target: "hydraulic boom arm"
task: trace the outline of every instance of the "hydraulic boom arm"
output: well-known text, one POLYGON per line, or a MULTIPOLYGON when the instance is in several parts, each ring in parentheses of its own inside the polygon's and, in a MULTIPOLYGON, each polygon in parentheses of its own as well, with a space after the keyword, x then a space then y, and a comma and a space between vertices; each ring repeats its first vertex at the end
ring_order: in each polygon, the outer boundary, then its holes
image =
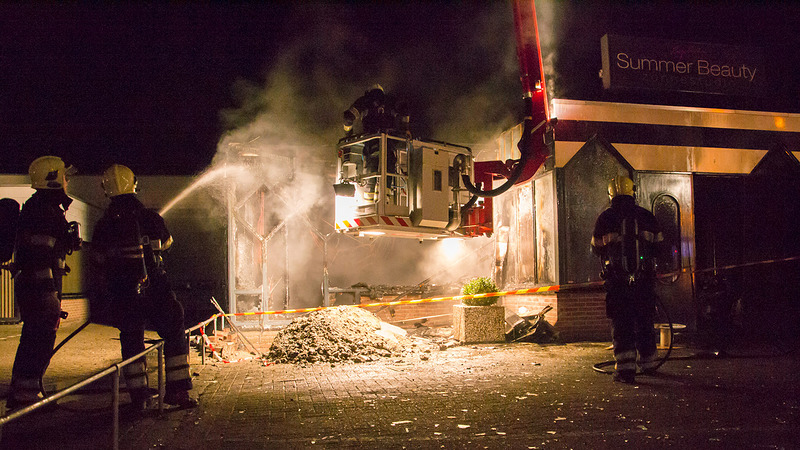
POLYGON ((471 183, 468 176, 462 176, 462 180, 471 194, 482 197, 492 197, 503 193, 512 186, 529 180, 543 163, 549 154, 546 138, 550 129, 550 122, 536 15, 535 11, 534 0, 512 0, 513 8, 517 49, 526 115, 523 126, 523 133, 518 145, 521 156, 519 160, 474 162, 476 184, 471 183), (493 179, 498 176, 506 178, 506 182, 498 188, 491 189, 493 179))

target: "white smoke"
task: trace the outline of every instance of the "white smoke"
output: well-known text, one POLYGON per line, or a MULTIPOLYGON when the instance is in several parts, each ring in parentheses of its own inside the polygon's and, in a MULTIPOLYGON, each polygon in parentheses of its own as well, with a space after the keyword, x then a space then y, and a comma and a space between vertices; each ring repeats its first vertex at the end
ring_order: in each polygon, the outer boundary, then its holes
POLYGON ((408 101, 412 116, 411 127, 417 137, 437 139, 474 147, 474 153, 491 148, 498 134, 519 122, 522 104, 511 7, 503 2, 469 5, 434 3, 379 5, 314 4, 298 7, 303 32, 289 38, 266 67, 265 82, 239 81, 233 88, 238 107, 221 112, 221 119, 231 131, 221 138, 211 171, 225 164, 248 168, 248 176, 235 176, 238 191, 254 190, 265 184, 267 195, 278 199, 268 201, 271 217, 294 218, 286 223, 293 228, 290 281, 312 286, 306 290, 293 289, 301 298, 291 297, 291 307, 319 304, 319 285, 322 273, 322 240, 327 240, 327 259, 331 286, 346 287, 356 283, 410 285, 435 275, 442 284, 460 278, 490 274, 488 237, 469 241, 448 250, 442 242, 424 242, 387 238, 366 240, 333 234, 333 191, 336 143, 342 135, 341 113, 373 83, 379 83, 391 94, 408 101), (441 28, 414 30, 414 15, 441 14, 441 28), (393 25, 378 9, 396 9, 409 17, 408 23, 393 25), (350 7, 387 21, 384 26, 364 26, 350 7))
MULTIPOLYGON (((556 19, 565 11, 556 11, 559 6, 554 0, 540 0, 536 2, 537 25, 539 33, 540 47, 545 75, 545 84, 548 96, 548 101, 552 102, 553 99, 559 97, 559 79, 556 67, 558 60, 557 44, 560 39, 560 28, 556 19)), ((569 6, 565 3, 560 5, 561 8, 568 8, 569 6)))

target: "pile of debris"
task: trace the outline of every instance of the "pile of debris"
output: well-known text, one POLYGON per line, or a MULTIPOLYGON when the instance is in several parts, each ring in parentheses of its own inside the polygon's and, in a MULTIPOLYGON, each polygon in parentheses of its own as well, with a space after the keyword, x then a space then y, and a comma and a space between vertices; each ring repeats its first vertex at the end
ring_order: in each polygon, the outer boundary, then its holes
POLYGON ((405 356, 420 349, 415 339, 409 338, 403 329, 383 322, 372 313, 360 308, 343 306, 309 313, 295 319, 275 336, 267 357, 273 362, 302 364, 323 362, 328 363, 375 361, 387 357, 405 356))

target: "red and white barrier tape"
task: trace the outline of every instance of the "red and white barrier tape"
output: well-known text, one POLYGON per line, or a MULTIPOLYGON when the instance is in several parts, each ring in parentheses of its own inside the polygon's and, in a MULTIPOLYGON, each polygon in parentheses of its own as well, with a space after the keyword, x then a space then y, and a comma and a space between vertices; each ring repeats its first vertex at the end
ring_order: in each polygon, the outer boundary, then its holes
MULTIPOLYGON (((205 344, 211 351, 212 355, 220 362, 225 363, 233 363, 250 360, 254 359, 254 357, 247 357, 241 358, 234 360, 229 360, 222 358, 218 351, 214 347, 205 333, 202 327, 200 327, 199 330, 205 344)), ((222 315, 218 314, 214 316, 211 318, 214 319, 222 315)), ((201 351, 205 351, 204 349, 201 351)))
MULTIPOLYGON (((532 288, 467 295, 408 300, 402 300, 387 302, 380 302, 350 305, 327 306, 271 311, 261 311, 238 313, 217 314, 213 318, 223 316, 227 317, 236 316, 265 315, 272 315, 298 313, 304 313, 342 307, 358 307, 362 308, 426 303, 492 297, 498 297, 510 295, 521 295, 548 292, 557 292, 567 289, 583 288, 603 285, 604 281, 573 283, 561 285, 555 285, 532 288)), ((681 273, 701 273, 713 271, 728 270, 735 268, 746 267, 763 264, 800 260, 800 256, 777 259, 697 270, 683 269, 677 272, 659 275, 659 279, 677 275, 681 273)))

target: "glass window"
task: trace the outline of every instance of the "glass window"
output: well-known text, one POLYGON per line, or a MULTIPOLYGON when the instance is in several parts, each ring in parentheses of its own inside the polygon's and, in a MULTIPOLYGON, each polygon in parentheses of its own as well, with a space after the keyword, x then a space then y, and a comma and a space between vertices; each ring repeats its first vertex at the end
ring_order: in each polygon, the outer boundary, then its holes
POLYGON ((670 282, 674 282, 680 276, 681 260, 681 240, 680 217, 680 208, 679 204, 675 198, 667 194, 659 194, 653 201, 653 206, 652 211, 661 226, 664 237, 664 241, 665 251, 660 255, 657 261, 659 273, 665 273, 676 272, 675 276, 661 279, 670 282))
POLYGON ((442 171, 438 170, 434 170, 433 173, 433 190, 438 191, 442 191, 442 171))

